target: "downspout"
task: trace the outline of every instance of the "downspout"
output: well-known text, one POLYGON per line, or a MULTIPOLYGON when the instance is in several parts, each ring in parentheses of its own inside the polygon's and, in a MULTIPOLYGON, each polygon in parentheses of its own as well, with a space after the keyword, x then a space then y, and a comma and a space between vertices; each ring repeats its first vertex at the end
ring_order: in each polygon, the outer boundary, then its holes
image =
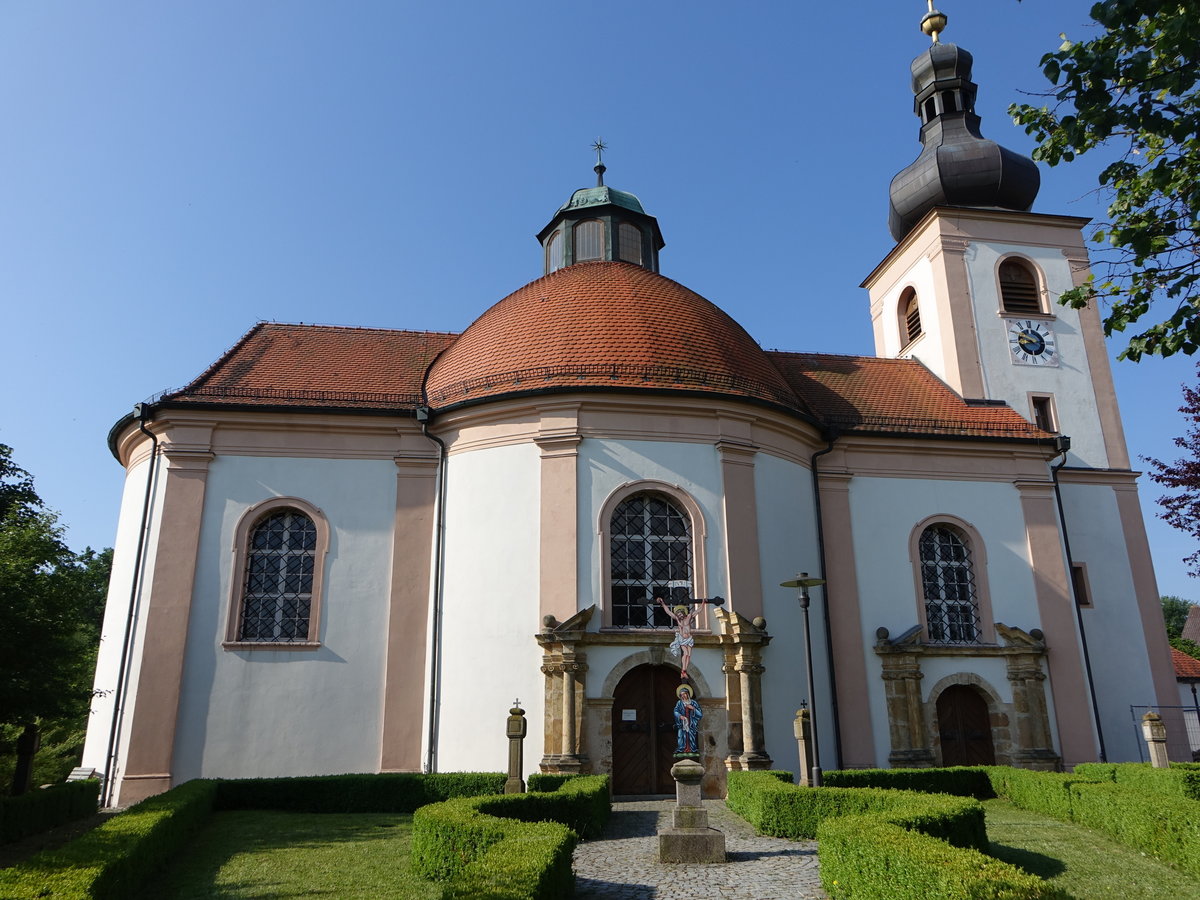
POLYGON ((1099 762, 1107 762, 1105 743, 1103 733, 1081 606, 1075 593, 1074 568, 1059 480, 1059 471, 1066 463, 1066 455, 1070 447, 1070 438, 1062 434, 1055 440, 1061 461, 1056 465, 1051 465, 1052 479, 1061 526, 1062 540, 1068 568, 1067 573, 1071 601, 1075 609, 1078 629, 1099 747, 1099 762))
POLYGON ((828 673, 831 692, 831 709, 833 724, 836 769, 842 768, 842 741, 840 731, 840 717, 837 697, 836 680, 829 609, 825 545, 817 458, 832 452, 834 443, 839 436, 837 429, 830 429, 827 433, 828 445, 810 456, 810 469, 814 501, 820 570, 820 578, 827 580, 823 588, 825 603, 825 611, 823 617, 828 673))
POLYGON ((100 804, 101 808, 109 806, 113 798, 115 781, 115 773, 118 757, 118 737, 123 718, 123 705, 128 684, 128 670, 138 598, 140 591, 150 506, 155 479, 158 448, 158 438, 146 428, 146 422, 152 418, 153 407, 147 404, 136 404, 133 413, 138 422, 140 431, 152 440, 152 448, 147 471, 146 486, 139 528, 139 535, 134 561, 128 612, 124 632, 117 682, 114 692, 114 705, 106 756, 104 779, 104 789, 100 804))
POLYGON ((428 426, 433 411, 427 406, 420 406, 414 413, 424 436, 438 445, 439 449, 437 505, 433 568, 433 602, 430 643, 429 686, 429 709, 427 727, 427 750, 424 771, 429 774, 437 771, 437 745, 439 724, 440 692, 440 656, 442 604, 443 600, 442 579, 444 555, 444 532, 445 488, 447 469, 447 448, 442 440, 429 432, 428 426))

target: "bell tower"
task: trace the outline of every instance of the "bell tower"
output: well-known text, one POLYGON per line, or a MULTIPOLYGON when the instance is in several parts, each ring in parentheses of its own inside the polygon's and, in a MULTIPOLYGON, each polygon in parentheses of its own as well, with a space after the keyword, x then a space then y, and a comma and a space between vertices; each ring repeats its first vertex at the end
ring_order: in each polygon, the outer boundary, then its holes
POLYGON ((911 63, 914 111, 920 121, 921 154, 891 180, 888 226, 897 244, 861 285, 869 290, 877 356, 918 359, 966 399, 1004 402, 1045 430, 1071 436, 1070 465, 1128 470, 1129 463, 1099 316, 1094 308, 1075 310, 1057 305, 1058 295, 1086 279, 1090 270, 1081 230, 1087 219, 1030 212, 1041 181, 1034 161, 981 136, 979 116, 974 111, 977 86, 971 79, 973 57, 966 50, 939 40, 947 18, 932 7, 920 25, 933 43, 911 63))

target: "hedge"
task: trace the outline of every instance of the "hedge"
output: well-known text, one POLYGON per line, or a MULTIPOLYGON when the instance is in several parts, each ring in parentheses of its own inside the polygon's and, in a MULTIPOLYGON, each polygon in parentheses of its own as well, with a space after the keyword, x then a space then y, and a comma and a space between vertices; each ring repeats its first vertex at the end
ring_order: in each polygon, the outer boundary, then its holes
POLYGON ((909 830, 899 821, 888 821, 876 816, 849 816, 826 819, 818 830, 820 872, 823 885, 833 900, 1012 900, 1071 900, 1071 895, 1036 876, 971 849, 958 848, 919 831, 909 830))
POLYGON ((973 799, 880 788, 796 787, 774 772, 730 772, 727 803, 761 832, 794 839, 815 837, 819 844, 822 883, 831 897, 852 900, 920 900, 933 896, 955 900, 1035 900, 1065 900, 1069 896, 1038 878, 978 852, 987 846, 983 808, 973 799))
POLYGON ((55 900, 82 900, 86 898, 122 900, 136 895, 145 880, 172 857, 192 832, 212 811, 216 788, 213 781, 193 780, 137 804, 74 841, 56 850, 43 852, 17 866, 0 871, 0 896, 8 900, 25 900, 29 898, 51 898, 55 900))
POLYGON ((1086 763, 1075 766, 1075 773, 1096 780, 1111 781, 1164 797, 1200 800, 1200 765, 1192 763, 1172 763, 1168 769, 1155 768, 1147 763, 1120 763, 1114 764, 1086 763))
POLYGON ((961 847, 987 848, 983 809, 978 802, 968 799, 876 788, 816 788, 795 786, 772 773, 750 772, 730 772, 728 780, 727 805, 763 833, 795 840, 816 838, 819 827, 826 819, 861 814, 879 814, 891 821, 894 813, 902 816, 909 827, 961 847))
POLYGON ((829 771, 823 774, 823 785, 829 787, 865 787, 898 789, 929 793, 971 797, 981 800, 996 797, 985 767, 951 767, 946 768, 898 769, 858 769, 829 771))
POLYGON ((1103 832, 1121 843, 1153 856, 1190 874, 1200 876, 1200 804, 1193 800, 1142 791, 1120 783, 1094 783, 1078 782, 1071 786, 1072 819, 1075 823, 1103 832))
POLYGON ((360 813, 411 813, 421 806, 457 797, 502 793, 506 777, 502 773, 388 773, 384 774, 353 774, 326 776, 229 780, 217 782, 216 809, 266 809, 301 812, 360 813))
POLYGON ((119 900, 138 895, 138 888, 157 870, 169 862, 203 820, 215 809, 269 809, 316 812, 411 812, 424 803, 478 792, 499 793, 506 777, 499 773, 442 773, 430 775, 408 774, 354 775, 217 781, 193 780, 135 805, 58 850, 43 852, 14 867, 0 871, 0 899, 13 900, 32 898, 75 900, 115 898, 119 900))
POLYGON ((100 783, 97 779, 57 784, 47 788, 31 791, 15 797, 0 797, 0 844, 13 842, 50 829, 65 823, 92 815, 97 812, 100 783))
POLYGON ((571 861, 578 834, 596 834, 602 829, 609 812, 609 776, 585 776, 568 780, 555 792, 454 799, 417 809, 413 821, 412 860, 413 870, 424 878, 447 882, 446 897, 497 900, 555 900, 572 894, 574 881, 571 861))
POLYGON ((527 783, 529 792, 554 792, 567 781, 582 776, 577 773, 538 773, 530 773, 527 783))

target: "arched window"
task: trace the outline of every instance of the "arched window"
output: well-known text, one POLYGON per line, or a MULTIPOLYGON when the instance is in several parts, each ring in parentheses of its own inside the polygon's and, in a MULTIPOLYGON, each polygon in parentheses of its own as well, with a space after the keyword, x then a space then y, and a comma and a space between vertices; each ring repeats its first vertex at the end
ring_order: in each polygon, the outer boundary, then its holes
POLYGON ((656 602, 656 597, 662 597, 667 603, 692 596, 693 580, 692 532, 688 515, 667 496, 652 492, 639 492, 625 498, 614 508, 609 525, 611 592, 611 625, 617 627, 668 627, 670 620, 656 602))
POLYGON ((317 643, 323 562, 328 542, 328 526, 318 509, 293 498, 274 498, 248 511, 239 525, 236 540, 231 611, 226 644, 269 644, 275 646, 310 646, 317 643))
POLYGON ((629 223, 621 223, 619 227, 619 252, 621 260, 641 265, 643 264, 642 247, 642 234, 639 228, 629 223))
POLYGON ((918 300, 915 290, 909 286, 902 294, 898 306, 901 341, 902 346, 910 343, 922 334, 922 328, 918 300))
POLYGON ((1030 265, 1022 260, 1014 258, 1009 258, 1000 263, 998 275, 1003 312, 1021 315, 1038 314, 1043 312, 1040 296, 1040 291, 1037 277, 1030 265))
POLYGON ((563 245, 561 232, 556 231, 550 237, 546 245, 546 274, 552 273, 563 266, 563 245))
POLYGON ((587 220, 578 223, 574 228, 574 236, 575 246, 574 261, 579 262, 604 258, 604 234, 603 223, 599 220, 587 220))
POLYGON ((921 582, 928 638, 932 643, 969 644, 979 643, 982 623, 968 536, 959 527, 946 523, 936 523, 924 529, 918 543, 921 582))

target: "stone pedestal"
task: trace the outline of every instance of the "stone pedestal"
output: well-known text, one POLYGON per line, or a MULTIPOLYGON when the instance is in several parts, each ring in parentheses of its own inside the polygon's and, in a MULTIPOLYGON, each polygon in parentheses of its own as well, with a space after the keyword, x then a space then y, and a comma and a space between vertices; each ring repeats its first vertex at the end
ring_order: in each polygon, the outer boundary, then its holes
POLYGON ((726 861, 724 833, 708 826, 708 812, 702 807, 700 785, 704 770, 700 763, 689 758, 676 763, 670 771, 676 782, 677 800, 672 819, 672 826, 659 832, 660 863, 722 863, 726 861))

